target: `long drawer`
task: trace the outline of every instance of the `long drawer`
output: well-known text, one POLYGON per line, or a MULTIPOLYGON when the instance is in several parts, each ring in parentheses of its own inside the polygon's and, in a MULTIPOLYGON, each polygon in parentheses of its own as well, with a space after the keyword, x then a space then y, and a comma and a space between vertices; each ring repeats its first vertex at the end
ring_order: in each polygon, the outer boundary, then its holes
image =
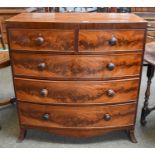
POLYGON ((128 80, 106 81, 107 82, 101 81, 53 81, 35 80, 19 78, 15 78, 14 82, 15 82, 16 93, 17 97, 18 100, 31 102, 42 103, 46 103, 50 104, 55 103, 68 104, 66 103, 75 104, 75 103, 82 104, 87 103, 91 104, 92 103, 103 103, 101 104, 111 103, 124 102, 135 101, 137 98, 139 79, 137 78, 128 80))
POLYGON ((82 52, 90 52, 112 50, 141 50, 143 49, 144 39, 144 35, 145 31, 143 30, 80 30, 79 35, 79 43, 78 41, 79 51, 82 52))
POLYGON ((47 78, 64 79, 72 79, 74 78, 85 79, 87 78, 88 80, 92 78, 98 79, 121 78, 123 77, 138 76, 140 72, 141 57, 141 53, 128 54, 124 55, 123 54, 111 55, 103 55, 105 56, 99 55, 65 55, 61 55, 39 54, 34 54, 16 53, 12 52, 14 74, 16 75, 20 75, 29 77, 40 78, 47 78))
POLYGON ((17 50, 22 50, 39 51, 67 51, 74 51, 74 30, 68 30, 42 29, 9 29, 8 32, 10 45, 10 49, 17 50))
POLYGON ((18 104, 19 114, 22 125, 27 125, 40 127, 67 128, 87 128, 92 127, 103 128, 107 128, 124 126, 133 125, 134 123, 134 116, 136 108, 136 104, 134 103, 126 104, 103 106, 104 105, 94 106, 58 106, 44 105, 34 104, 23 102, 19 102, 18 104))

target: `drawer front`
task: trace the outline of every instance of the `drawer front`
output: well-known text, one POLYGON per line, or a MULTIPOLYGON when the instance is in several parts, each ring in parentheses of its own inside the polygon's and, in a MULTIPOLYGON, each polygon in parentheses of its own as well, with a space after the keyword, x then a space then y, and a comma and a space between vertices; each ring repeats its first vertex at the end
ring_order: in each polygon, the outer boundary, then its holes
POLYGON ((22 101, 46 103, 50 104, 54 103, 58 103, 62 104, 69 103, 73 104, 77 103, 81 104, 88 103, 104 103, 102 104, 108 103, 127 102, 131 101, 135 101, 137 98, 139 79, 111 81, 106 82, 100 81, 54 81, 32 80, 19 78, 15 78, 15 84, 17 99, 22 101))
POLYGON ((80 127, 83 128, 96 127, 100 128, 117 127, 131 125, 135 124, 134 123, 134 119, 136 108, 136 104, 134 103, 118 105, 102 106, 58 106, 44 105, 34 104, 23 102, 19 102, 18 104, 19 114, 21 121, 22 125, 38 126, 43 127, 65 128, 76 128, 80 127))
POLYGON ((144 37, 144 30, 103 30, 97 31, 85 30, 81 30, 79 33, 79 41, 78 43, 79 47, 79 51, 84 52, 88 51, 88 52, 112 50, 139 50, 143 49, 144 37))
POLYGON ((12 53, 13 61, 13 67, 15 75, 23 75, 28 77, 53 78, 59 79, 72 78, 77 78, 81 79, 85 78, 89 79, 90 78, 100 79, 117 78, 128 76, 135 76, 139 75, 140 70, 141 58, 141 53, 136 54, 116 55, 95 56, 91 55, 60 55, 38 54, 12 53))
POLYGON ((19 50, 44 51, 74 51, 74 30, 65 30, 39 29, 9 29, 8 32, 9 32, 10 48, 15 50, 19 50))

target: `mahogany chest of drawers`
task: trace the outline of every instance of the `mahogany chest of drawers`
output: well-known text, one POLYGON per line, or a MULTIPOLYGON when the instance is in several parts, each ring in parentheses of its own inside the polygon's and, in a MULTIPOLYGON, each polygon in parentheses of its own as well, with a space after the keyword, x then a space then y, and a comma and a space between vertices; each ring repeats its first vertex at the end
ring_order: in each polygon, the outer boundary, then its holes
POLYGON ((31 128, 45 130, 59 135, 77 137, 88 137, 95 136, 115 130, 125 130, 129 135, 132 142, 136 142, 134 131, 140 83, 145 39, 146 28, 147 22, 139 17, 133 14, 105 13, 62 13, 22 13, 6 21, 12 68, 14 84, 17 101, 17 106, 20 125, 20 131, 19 140, 23 139, 27 130, 31 128))

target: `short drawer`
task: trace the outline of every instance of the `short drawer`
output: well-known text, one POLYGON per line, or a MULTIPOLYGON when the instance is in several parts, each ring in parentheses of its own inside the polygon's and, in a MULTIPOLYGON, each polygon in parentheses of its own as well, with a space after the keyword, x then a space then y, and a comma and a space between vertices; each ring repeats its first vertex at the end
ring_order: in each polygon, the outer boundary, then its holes
POLYGON ((26 125, 42 127, 64 128, 71 128, 71 127, 75 128, 82 127, 80 128, 96 127, 100 128, 117 127, 131 125, 135 124, 134 123, 134 118, 136 109, 136 105, 135 103, 115 105, 103 106, 104 105, 98 106, 93 106, 95 105, 89 106, 57 106, 33 104, 24 102, 19 102, 18 105, 18 110, 22 125, 26 125))
POLYGON ((129 54, 107 55, 103 56, 103 55, 64 55, 60 55, 38 54, 34 54, 16 53, 12 52, 12 57, 14 73, 16 75, 20 75, 28 77, 51 79, 53 78, 58 79, 71 79, 75 78, 82 79, 89 79, 93 78, 98 79, 102 79, 117 78, 124 77, 135 76, 139 75, 140 71, 141 57, 141 53, 129 54))
POLYGON ((68 30, 42 29, 9 29, 8 31, 10 44, 10 48, 14 50, 22 50, 39 51, 74 51, 74 30, 68 30))
POLYGON ((137 100, 138 87, 139 83, 139 79, 122 80, 108 81, 107 82, 101 81, 53 81, 35 80, 19 78, 15 78, 15 84, 17 99, 23 101, 33 102, 40 103, 53 104, 51 103, 68 104, 66 103, 74 104, 78 103, 79 104, 86 104, 96 103, 101 104, 122 102, 126 102, 133 101, 137 100))
POLYGON ((144 30, 100 30, 96 31, 92 30, 81 30, 79 33, 79 41, 78 43, 79 47, 79 51, 84 52, 92 52, 112 50, 139 50, 143 49, 144 39, 144 30))

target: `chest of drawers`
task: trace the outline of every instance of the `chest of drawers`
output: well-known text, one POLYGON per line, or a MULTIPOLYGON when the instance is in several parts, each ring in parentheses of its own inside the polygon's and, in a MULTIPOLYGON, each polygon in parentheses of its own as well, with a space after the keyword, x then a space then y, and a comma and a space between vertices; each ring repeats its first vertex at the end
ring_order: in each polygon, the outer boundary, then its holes
POLYGON ((134 131, 137 107, 140 84, 141 73, 145 40, 146 25, 146 21, 133 14, 97 13, 65 13, 22 13, 6 21, 9 44, 13 77, 15 90, 17 101, 17 105, 20 127, 19 141, 23 139, 28 128, 45 130, 59 135, 77 137, 88 137, 100 135, 115 130, 126 130, 132 142, 136 142, 134 131))

